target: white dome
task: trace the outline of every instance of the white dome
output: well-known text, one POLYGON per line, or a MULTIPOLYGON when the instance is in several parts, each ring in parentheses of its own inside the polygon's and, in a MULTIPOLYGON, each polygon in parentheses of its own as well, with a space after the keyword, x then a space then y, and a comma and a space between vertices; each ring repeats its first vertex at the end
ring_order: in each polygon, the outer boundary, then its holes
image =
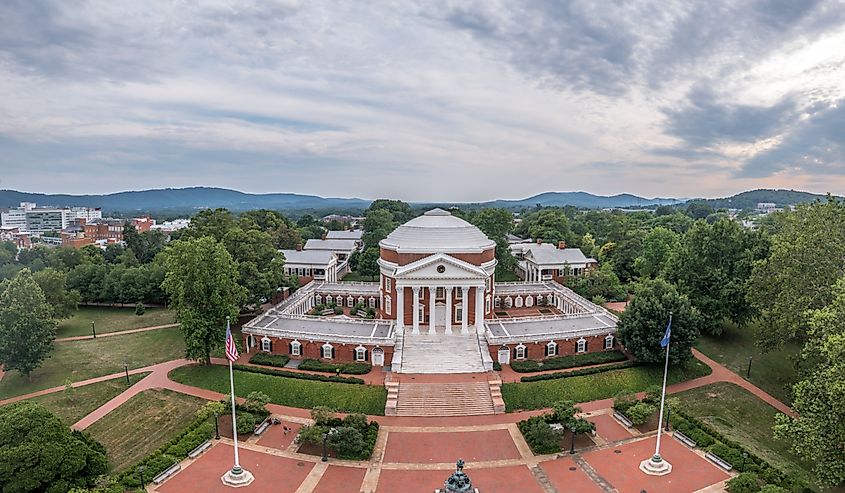
POLYGON ((485 250, 495 247, 495 242, 489 239, 480 229, 464 220, 454 216, 442 209, 436 208, 401 225, 380 242, 380 246, 402 253, 479 253, 485 250))

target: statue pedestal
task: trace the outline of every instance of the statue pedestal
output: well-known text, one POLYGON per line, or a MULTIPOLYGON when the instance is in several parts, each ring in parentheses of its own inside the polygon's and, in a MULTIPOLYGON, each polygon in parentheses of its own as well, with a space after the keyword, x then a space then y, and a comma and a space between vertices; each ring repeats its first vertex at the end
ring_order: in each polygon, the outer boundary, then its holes
MULTIPOLYGON (((446 490, 442 489, 436 489, 435 488, 434 493, 448 493, 446 490)), ((473 493, 480 493, 478 488, 473 488, 473 493)))
POLYGON ((655 455, 649 459, 645 460, 640 463, 640 470, 649 475, 658 476, 668 475, 672 470, 672 465, 659 456, 655 455))
POLYGON ((254 476, 248 471, 239 467, 237 470, 232 469, 226 472, 221 478, 224 485, 237 488, 247 486, 253 482, 254 476))

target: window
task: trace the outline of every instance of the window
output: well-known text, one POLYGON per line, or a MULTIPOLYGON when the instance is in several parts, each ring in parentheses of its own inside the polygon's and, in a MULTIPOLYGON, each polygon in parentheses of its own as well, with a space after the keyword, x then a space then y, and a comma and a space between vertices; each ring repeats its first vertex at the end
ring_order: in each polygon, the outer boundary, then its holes
POLYGON ((458 300, 462 299, 463 295, 463 289, 461 288, 456 288, 455 297, 458 300))
POLYGON ((614 344, 614 336, 610 334, 605 337, 605 349, 612 349, 614 344))
POLYGON ((315 297, 315 303, 319 305, 320 304, 322 304, 322 296, 319 294, 318 293, 315 297))
POLYGON ((326 303, 327 305, 331 305, 333 301, 333 299, 331 295, 327 295, 326 298, 326 303))
POLYGON ((455 307, 455 318, 456 322, 462 322, 463 320, 463 315, 462 304, 456 304, 455 307))
POLYGON ((494 305, 496 309, 501 308, 502 303, 500 297, 496 297, 495 300, 494 305))
POLYGON ((485 308, 485 313, 490 312, 491 310, 491 299, 489 295, 486 297, 485 308))
POLYGON ((355 348, 355 361, 359 361, 359 362, 368 360, 367 359, 367 351, 364 347, 359 345, 359 346, 355 348))
POLYGON ((519 297, 516 297, 514 305, 517 308, 521 308, 523 305, 523 300, 521 296, 517 296, 519 297))
POLYGON ((441 299, 445 299, 445 288, 443 287, 437 287, 436 290, 436 299, 440 300, 441 299))
POLYGON ((530 307, 533 306, 534 302, 534 300, 533 296, 530 295, 526 297, 525 301, 525 305, 526 307, 530 307))
POLYGON ((363 296, 359 296, 357 299, 357 304, 361 304, 362 305, 364 304, 364 300, 363 296))
POLYGON ((582 338, 577 341, 577 351, 578 353, 582 353, 587 351, 587 341, 582 338))
POLYGON ((392 304, 390 296, 385 296, 385 312, 388 314, 392 314, 392 304))
POLYGON ((271 351, 272 347, 272 345, 270 339, 265 336, 261 340, 261 347, 262 351, 269 352, 271 351))
POLYGON ((328 343, 327 343, 322 346, 322 357, 325 359, 333 359, 334 355, 334 349, 332 345, 328 343))
POLYGON ((509 295, 506 299, 505 297, 504 304, 505 308, 511 308, 513 305, 513 301, 511 297, 509 295))
POLYGON ((515 351, 515 359, 524 359, 526 358, 527 348, 522 344, 518 344, 520 345, 517 345, 514 351, 515 351))
POLYGON ((389 291, 388 292, 392 290, 392 279, 388 277, 385 277, 385 291, 389 291))
POLYGON ((295 340, 291 342, 290 347, 290 354, 293 356, 300 356, 302 353, 302 346, 300 342, 296 340, 295 340))
POLYGON ((351 295, 347 297, 347 305, 348 307, 352 307, 354 304, 354 299, 351 295))
POLYGON ((546 346, 545 351, 545 356, 556 356, 558 353, 558 346, 554 341, 550 341, 546 346))
POLYGON ((370 297, 368 301, 368 303, 370 308, 375 308, 376 303, 376 299, 374 297, 370 297))
POLYGON ((566 274, 566 269, 562 268, 560 270, 559 268, 558 276, 560 277, 564 277, 566 274))

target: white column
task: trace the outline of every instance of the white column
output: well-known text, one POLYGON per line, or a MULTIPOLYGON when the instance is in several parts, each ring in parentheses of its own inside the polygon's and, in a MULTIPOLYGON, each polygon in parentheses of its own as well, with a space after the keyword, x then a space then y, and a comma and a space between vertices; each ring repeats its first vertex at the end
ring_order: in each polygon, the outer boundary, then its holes
POLYGON ((453 310, 452 305, 452 291, 454 287, 450 286, 445 287, 446 295, 446 305, 445 310, 446 314, 445 323, 445 334, 452 334, 452 326, 451 328, 453 310))
POLYGON ((477 287, 476 288, 475 315, 475 325, 477 333, 481 333, 484 329, 484 285, 477 287))
POLYGON ((429 334, 436 334, 435 325, 435 314, 436 306, 435 308, 436 288, 429 285, 428 291, 429 297, 429 334))
POLYGON ((404 331, 404 286, 397 285, 396 288, 397 296, 396 294, 395 307, 393 310, 396 314, 396 322, 397 330, 404 331))
POLYGON ((468 325, 469 291, 469 286, 462 286, 462 308, 461 331, 462 334, 468 334, 468 325))
POLYGON ((412 334, 420 334, 419 327, 420 323, 419 316, 419 286, 412 286, 413 298, 413 325, 412 334))

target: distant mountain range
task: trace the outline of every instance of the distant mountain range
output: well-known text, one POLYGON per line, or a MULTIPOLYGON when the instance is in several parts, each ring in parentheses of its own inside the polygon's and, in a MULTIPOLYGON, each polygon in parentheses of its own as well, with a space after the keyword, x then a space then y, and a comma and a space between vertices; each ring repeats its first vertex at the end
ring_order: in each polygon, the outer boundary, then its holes
MULTIPOLYGON (((11 190, 0 190, 0 207, 16 207, 21 202, 35 202, 40 205, 61 206, 81 206, 100 207, 109 212, 125 212, 142 211, 146 212, 183 211, 187 212, 198 209, 223 207, 236 211, 263 208, 282 210, 364 210, 372 201, 358 198, 325 198, 317 196, 288 193, 253 194, 223 188, 205 187, 192 187, 131 191, 100 195, 78 195, 30 193, 11 190)), ((596 195, 586 192, 546 192, 528 198, 517 200, 499 200, 477 203, 415 203, 414 206, 501 207, 511 209, 558 206, 572 206, 580 208, 621 208, 684 204, 688 199, 658 198, 646 198, 628 194, 605 196, 596 195)), ((773 202, 780 206, 812 201, 826 196, 791 190, 753 190, 729 197, 717 199, 695 199, 706 201, 716 208, 752 208, 759 202, 773 202)))

